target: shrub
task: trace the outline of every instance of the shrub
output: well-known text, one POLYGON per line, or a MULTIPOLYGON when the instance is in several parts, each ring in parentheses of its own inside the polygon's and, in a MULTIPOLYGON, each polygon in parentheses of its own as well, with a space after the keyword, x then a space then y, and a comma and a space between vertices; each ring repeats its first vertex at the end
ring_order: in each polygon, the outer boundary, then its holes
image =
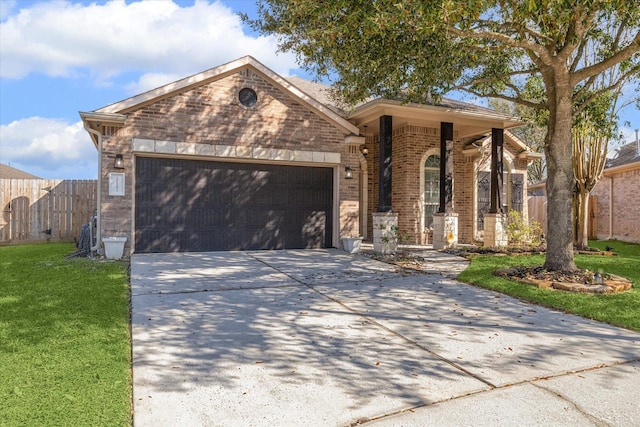
POLYGON ((509 245, 518 246, 523 246, 530 245, 537 246, 541 244, 542 230, 540 225, 537 221, 525 222, 523 215, 519 212, 511 209, 508 214, 508 222, 507 229, 508 233, 509 245))

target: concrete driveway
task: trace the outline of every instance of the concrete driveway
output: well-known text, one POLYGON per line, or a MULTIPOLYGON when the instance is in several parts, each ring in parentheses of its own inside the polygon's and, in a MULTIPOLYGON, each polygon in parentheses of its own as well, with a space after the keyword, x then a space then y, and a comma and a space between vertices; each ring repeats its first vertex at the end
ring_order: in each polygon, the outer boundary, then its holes
MULTIPOLYGON (((463 284, 440 274, 408 274, 381 262, 335 250, 292 250, 288 251, 226 252, 134 255, 131 261, 134 403, 134 426, 341 426, 361 424, 379 426, 476 425, 640 425, 640 334, 532 305, 502 295, 463 284)), ((433 251, 433 264, 453 269, 464 267, 464 261, 433 251)))

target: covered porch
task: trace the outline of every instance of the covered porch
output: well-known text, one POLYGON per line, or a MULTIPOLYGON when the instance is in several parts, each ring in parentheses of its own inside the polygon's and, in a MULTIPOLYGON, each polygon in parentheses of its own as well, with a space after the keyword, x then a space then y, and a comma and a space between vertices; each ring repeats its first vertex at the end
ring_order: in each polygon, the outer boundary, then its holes
POLYGON ((444 100, 438 104, 409 104, 396 101, 376 100, 360 106, 347 117, 359 128, 366 141, 360 148, 360 164, 354 167, 354 174, 359 179, 361 216, 360 221, 360 233, 364 238, 380 245, 386 230, 390 230, 406 244, 431 244, 437 249, 453 246, 459 243, 479 243, 489 246, 498 246, 507 244, 505 222, 508 209, 518 210, 526 214, 526 170, 529 159, 537 155, 507 130, 522 124, 517 119, 488 109, 456 101, 444 100))

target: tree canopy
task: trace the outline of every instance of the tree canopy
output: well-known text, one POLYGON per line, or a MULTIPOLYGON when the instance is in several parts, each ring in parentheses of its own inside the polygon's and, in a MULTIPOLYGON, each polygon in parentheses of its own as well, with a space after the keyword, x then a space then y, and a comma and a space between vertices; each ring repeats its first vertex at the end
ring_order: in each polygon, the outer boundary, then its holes
POLYGON ((572 161, 571 128, 574 118, 599 96, 631 80, 636 82, 640 77, 640 0, 501 0, 497 1, 413 0, 304 0, 258 0, 258 19, 250 22, 254 29, 279 36, 281 49, 295 52, 302 66, 319 76, 332 76, 337 97, 348 103, 354 103, 370 96, 393 98, 402 94, 407 102, 436 98, 452 90, 462 90, 478 96, 508 100, 538 111, 548 117, 545 150, 548 171, 547 188, 549 216, 556 219, 548 225, 546 268, 553 270, 573 270, 572 195, 574 184, 572 161), (604 87, 595 88, 594 84, 602 73, 617 65, 620 71, 617 78, 604 87))

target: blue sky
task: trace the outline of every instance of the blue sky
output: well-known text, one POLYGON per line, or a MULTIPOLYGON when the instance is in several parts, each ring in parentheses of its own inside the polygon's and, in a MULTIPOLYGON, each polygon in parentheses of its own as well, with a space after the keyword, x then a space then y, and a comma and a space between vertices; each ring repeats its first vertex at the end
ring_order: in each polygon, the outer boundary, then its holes
MULTIPOLYGON (((276 38, 257 35, 240 22, 237 11, 255 15, 255 0, 173 0, 126 1, 24 0, 0 0, 0 162, 44 178, 93 179, 97 176, 97 153, 81 124, 78 112, 93 110, 142 92, 250 54, 275 71, 285 76, 294 74, 308 77, 298 67, 291 53, 277 53, 276 38)), ((636 138, 633 129, 640 127, 640 113, 632 104, 623 111, 622 120, 632 122, 624 130, 628 142, 636 138)))

